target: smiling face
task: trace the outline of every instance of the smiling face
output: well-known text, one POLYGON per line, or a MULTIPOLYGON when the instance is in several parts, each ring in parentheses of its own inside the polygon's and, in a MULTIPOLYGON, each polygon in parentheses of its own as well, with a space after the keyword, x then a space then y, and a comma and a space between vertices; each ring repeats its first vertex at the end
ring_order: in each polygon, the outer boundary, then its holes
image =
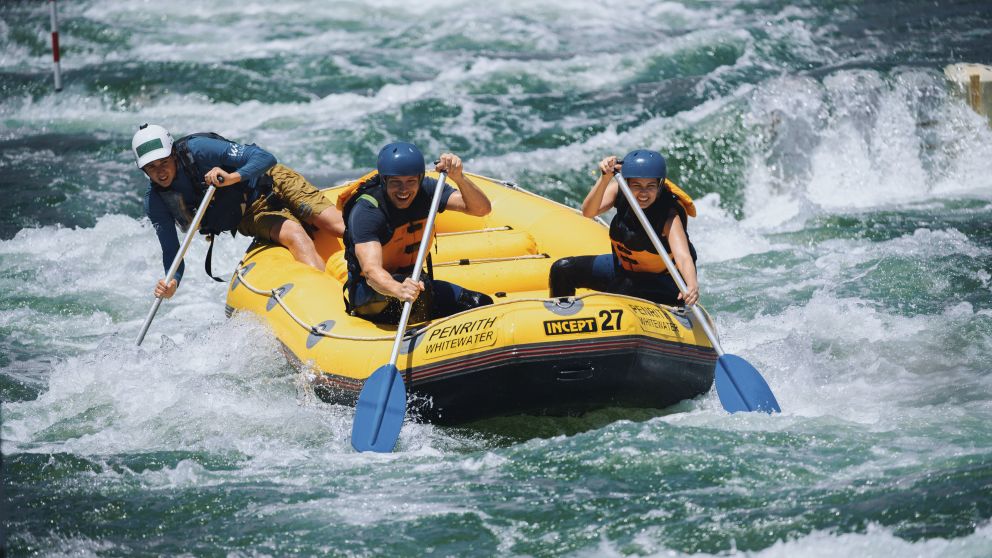
POLYGON ((165 188, 170 186, 175 177, 177 168, 176 161, 174 156, 171 156, 153 161, 145 165, 142 169, 149 177, 149 178, 159 186, 165 188))
POLYGON ((411 205, 415 198, 419 190, 421 180, 420 176, 393 176, 386 179, 386 191, 387 197, 394 206, 399 209, 405 209, 411 205))
POLYGON ((660 182, 656 179, 642 178, 633 178, 628 180, 628 185, 638 204, 642 209, 646 209, 652 205, 658 196, 660 182))

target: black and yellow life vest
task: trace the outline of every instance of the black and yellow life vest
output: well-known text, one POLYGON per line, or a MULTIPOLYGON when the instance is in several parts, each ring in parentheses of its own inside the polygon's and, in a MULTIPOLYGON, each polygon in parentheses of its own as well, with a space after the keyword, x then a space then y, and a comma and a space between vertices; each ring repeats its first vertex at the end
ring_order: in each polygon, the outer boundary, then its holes
MULTIPOLYGON (((615 205, 617 212, 611 223, 609 234, 615 256, 620 266, 625 270, 630 272, 663 274, 668 273, 667 267, 650 240, 631 208, 625 196, 621 194, 617 197, 615 205)), ((665 224, 673 211, 681 221, 688 237, 687 216, 696 216, 696 210, 691 197, 673 183, 666 179, 654 203, 644 210, 645 215, 671 258, 675 257, 663 232, 665 224)), ((694 252, 690 241, 690 251, 694 252)))
MULTIPOLYGON (((357 200, 364 199, 384 214, 387 228, 388 241, 382 245, 382 263, 385 270, 391 273, 410 271, 415 263, 430 207, 431 200, 429 196, 417 195, 408 210, 416 214, 423 213, 423 218, 406 223, 396 228, 390 221, 391 206, 386 198, 385 187, 379 178, 377 171, 372 171, 346 186, 338 198, 337 206, 342 212, 344 220, 347 224, 357 200)), ((348 264, 349 276, 358 278, 362 273, 359 263, 354 251, 354 244, 350 235, 345 233, 345 258, 348 264)), ((432 237, 428 244, 428 254, 433 242, 432 237)))

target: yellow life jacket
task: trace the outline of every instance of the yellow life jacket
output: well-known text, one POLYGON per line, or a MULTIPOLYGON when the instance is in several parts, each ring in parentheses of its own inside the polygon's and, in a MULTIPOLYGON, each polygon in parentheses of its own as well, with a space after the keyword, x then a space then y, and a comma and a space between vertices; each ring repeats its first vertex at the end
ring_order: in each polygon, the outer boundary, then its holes
MULTIPOLYGON (((426 222, 426 218, 414 221, 393 230, 393 234, 388 243, 382 246, 383 268, 392 273, 412 267, 416 262, 416 258, 424 232, 426 222)), ((429 253, 433 245, 433 237, 428 240, 427 253, 429 253)))
MULTIPOLYGON (((631 250, 623 243, 617 240, 611 238, 613 250, 621 267, 628 271, 640 273, 650 273, 663 274, 668 272, 663 260, 657 253, 653 251, 653 247, 649 250, 641 250, 635 251, 631 250)), ((668 251, 670 259, 674 257, 670 249, 668 251)), ((663 239, 663 243, 667 243, 663 239)))
POLYGON ((691 197, 677 185, 668 179, 666 178, 663 185, 675 196, 678 203, 682 206, 689 217, 696 217, 697 213, 694 203, 691 197))
POLYGON ((378 181, 378 170, 373 170, 368 173, 344 186, 342 191, 338 196, 336 203, 336 208, 343 213, 347 204, 363 186, 367 189, 375 185, 378 181))
MULTIPOLYGON (((382 265, 386 271, 393 273, 413 267, 423 235, 431 200, 429 197, 418 195, 410 209, 422 206, 424 215, 422 219, 415 220, 394 228, 390 223, 389 212, 384 186, 380 183, 377 171, 373 171, 345 186, 337 201, 337 207, 341 210, 346 224, 355 203, 362 198, 384 213, 388 229, 389 239, 382 247, 382 265)), ((349 266, 349 273, 356 277, 362 273, 349 237, 346 233, 346 260, 349 266)), ((428 254, 433 244, 433 236, 428 243, 428 254)))

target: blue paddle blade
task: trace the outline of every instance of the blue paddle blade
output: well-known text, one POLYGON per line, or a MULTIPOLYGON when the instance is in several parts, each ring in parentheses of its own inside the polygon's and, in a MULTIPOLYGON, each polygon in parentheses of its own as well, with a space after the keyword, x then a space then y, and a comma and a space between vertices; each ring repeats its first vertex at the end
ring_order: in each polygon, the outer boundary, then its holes
POLYGON ((395 365, 389 364, 380 367, 367 379, 360 393, 356 407, 351 440, 353 448, 358 451, 391 452, 396 444, 405 415, 406 405, 406 392, 404 382, 395 365))
POLYGON ((715 372, 715 382, 718 396, 725 410, 732 413, 740 411, 763 411, 769 413, 781 411, 776 399, 768 385, 759 372, 749 363, 741 357, 731 354, 724 354, 718 360, 715 372))

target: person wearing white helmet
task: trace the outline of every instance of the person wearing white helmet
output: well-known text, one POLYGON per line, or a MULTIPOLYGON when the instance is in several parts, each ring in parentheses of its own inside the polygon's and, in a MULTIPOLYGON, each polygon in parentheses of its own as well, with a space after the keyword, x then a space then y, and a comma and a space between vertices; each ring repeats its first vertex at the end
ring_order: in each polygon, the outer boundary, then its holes
MULTIPOLYGON (((180 247, 175 225, 186 231, 209 185, 218 187, 198 230, 209 235, 236 231, 263 241, 283 245, 301 262, 323 272, 325 264, 303 224, 307 224, 339 236, 343 235, 344 223, 340 211, 299 173, 277 162, 273 155, 253 144, 239 144, 212 133, 192 134, 174 141, 170 133, 162 126, 145 124, 133 137, 132 148, 137 164, 150 179, 144 202, 145 211, 153 224, 162 247, 164 268, 168 269, 180 247)), ((175 278, 168 285, 161 279, 156 286, 155 296, 169 298, 174 294, 185 269, 181 264, 175 278)))

